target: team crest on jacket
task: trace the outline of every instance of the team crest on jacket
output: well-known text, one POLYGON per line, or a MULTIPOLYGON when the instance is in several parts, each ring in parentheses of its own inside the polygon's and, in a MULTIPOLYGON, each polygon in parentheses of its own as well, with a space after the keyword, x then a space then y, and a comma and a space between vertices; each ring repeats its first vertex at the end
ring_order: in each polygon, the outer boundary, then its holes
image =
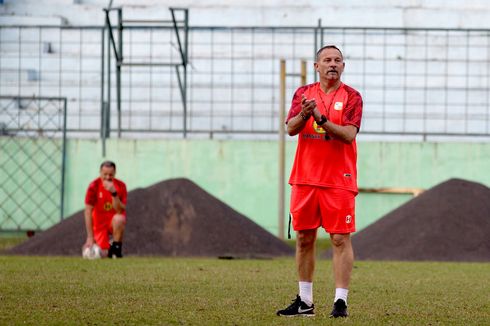
POLYGON ((339 111, 343 109, 343 102, 335 102, 334 107, 335 110, 339 111))
POLYGON ((104 209, 105 211, 109 211, 113 208, 111 203, 110 202, 106 202, 105 204, 104 202, 104 209))

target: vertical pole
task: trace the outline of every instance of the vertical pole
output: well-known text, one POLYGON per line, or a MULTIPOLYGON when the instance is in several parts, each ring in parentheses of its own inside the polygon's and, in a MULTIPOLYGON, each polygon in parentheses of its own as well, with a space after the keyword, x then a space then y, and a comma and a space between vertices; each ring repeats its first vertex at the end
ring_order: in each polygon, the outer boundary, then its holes
POLYGON ((301 84, 302 86, 306 85, 307 79, 307 63, 305 59, 301 60, 301 74, 300 72, 301 84))
POLYGON ((108 48, 107 55, 107 83, 108 81, 107 94, 106 117, 106 126, 108 126, 106 129, 106 133, 105 137, 107 138, 110 137, 110 130, 111 132, 110 124, 111 102, 111 49, 111 41, 110 28, 109 23, 110 25, 109 16, 109 12, 106 12, 106 21, 108 26, 107 31, 108 35, 107 40, 107 50, 108 48))
POLYGON ((279 169, 278 210, 278 236, 280 239, 284 239, 284 229, 285 207, 285 122, 285 107, 286 85, 286 63, 285 59, 280 59, 280 96, 279 119, 279 169))
POLYGON ((180 76, 180 71, 177 65, 176 71, 178 75, 181 92, 183 108, 183 137, 186 138, 187 134, 187 74, 188 52, 188 9, 169 8, 171 12, 173 25, 176 36, 181 57, 181 62, 183 74, 182 79, 180 76), (176 10, 182 11, 183 9, 184 15, 184 37, 185 35, 184 45, 182 46, 179 29, 176 18, 175 13, 176 10))
POLYGON ((103 135, 102 138, 102 157, 106 158, 106 141, 107 127, 106 123, 107 117, 107 102, 104 101, 103 103, 102 110, 102 118, 101 123, 102 125, 101 130, 103 135))
POLYGON ((183 85, 184 91, 183 101, 184 109, 184 138, 186 138, 187 134, 187 79, 187 75, 188 53, 188 18, 189 20, 188 13, 188 9, 184 9, 184 19, 185 23, 184 28, 185 39, 184 48, 184 54, 183 71, 184 87, 183 85))
POLYGON ((118 50, 119 54, 116 56, 117 60, 117 67, 116 65, 117 73, 117 101, 118 121, 118 138, 121 138, 121 66, 123 61, 122 44, 122 34, 123 30, 122 21, 122 8, 118 8, 118 50))
POLYGON ((60 211, 60 221, 63 220, 64 216, 64 200, 65 184, 66 162, 66 140, 67 106, 67 101, 66 96, 63 100, 63 126, 62 135, 63 139, 62 148, 62 156, 61 179, 61 194, 60 202, 61 200, 60 211))
POLYGON ((101 120, 101 124, 100 129, 101 127, 100 135, 101 139, 105 138, 104 124, 103 124, 105 119, 104 114, 104 107, 105 79, 105 45, 105 29, 106 31, 105 24, 102 29, 101 38, 101 85, 100 106, 100 110, 101 114, 100 118, 101 120))
POLYGON ((188 61, 188 37, 189 25, 188 27, 189 20, 189 16, 188 9, 185 9, 184 13, 185 15, 184 19, 185 23, 184 27, 185 35, 184 51, 185 51, 184 55, 185 61, 185 65, 187 65, 188 61))
POLYGON ((183 102, 183 132, 184 130, 183 137, 186 138, 187 136, 187 87, 187 68, 185 64, 183 67, 183 88, 182 92, 183 102))
MULTIPOLYGON (((323 32, 321 26, 321 19, 318 19, 318 25, 316 29, 315 27, 315 47, 313 53, 314 61, 316 61, 316 51, 318 51, 323 45, 323 32), (321 33, 322 37, 321 38, 320 44, 318 44, 318 32, 321 33)), ((317 75, 315 72, 314 77, 314 82, 317 82, 317 75)))
POLYGON ((319 19, 319 23, 320 37, 320 47, 323 47, 324 45, 324 33, 323 29, 321 25, 321 19, 319 19))

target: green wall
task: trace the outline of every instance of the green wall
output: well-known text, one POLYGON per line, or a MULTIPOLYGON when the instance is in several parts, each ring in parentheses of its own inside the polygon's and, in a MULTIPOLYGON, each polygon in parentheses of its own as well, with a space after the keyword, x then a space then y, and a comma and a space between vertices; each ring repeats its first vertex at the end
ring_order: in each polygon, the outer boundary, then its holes
MULTIPOLYGON (((102 143, 97 140, 69 139, 67 143, 65 197, 65 217, 83 208, 85 192, 89 182, 98 176, 99 164, 105 159, 112 159, 118 164, 117 176, 126 182, 129 190, 150 185, 170 178, 183 177, 189 178, 210 193, 261 225, 274 234, 278 234, 278 143, 274 141, 167 140, 108 140, 106 157, 102 157, 102 143)), ((490 143, 427 143, 391 142, 358 142, 358 151, 359 186, 364 188, 387 187, 411 187, 427 189, 450 178, 456 177, 474 181, 490 186, 490 173, 486 172, 490 164, 490 143)), ((410 199, 412 195, 398 194, 360 193, 357 199, 357 225, 360 230, 388 212, 410 199)), ((23 141, 23 152, 13 148, 0 136, 1 153, 0 179, 5 180, 7 175, 30 170, 33 160, 42 158, 36 155, 26 158, 23 167, 12 166, 8 157, 23 155, 30 145, 23 141)), ((296 147, 296 141, 288 141, 286 148, 286 179, 288 178, 296 147)), ((0 216, 0 224, 3 228, 13 225, 12 221, 0 216)), ((4 193, 0 193, 2 208, 6 208, 9 204, 4 193)), ((286 206, 289 201, 289 186, 286 186, 286 206)), ((41 140, 32 140, 33 151, 41 140)), ((28 176, 15 178, 25 183, 28 176)), ((24 220, 25 215, 14 218, 24 220)))
MULTIPOLYGON (((105 158, 113 160, 118 164, 117 176, 125 181, 129 189, 144 187, 169 178, 182 177, 189 178, 206 190, 238 211, 254 220, 274 234, 278 234, 278 142, 272 141, 169 140, 108 140, 106 158, 102 157, 101 142, 90 140, 69 140, 67 145, 66 216, 82 208, 85 189, 90 181, 97 176, 100 162, 105 158)), ((490 175, 485 171, 490 164, 490 143, 451 143, 359 142, 358 147, 359 186, 368 188, 375 187, 406 187, 429 188, 450 178, 458 177, 490 185, 490 175)), ((358 231, 413 197, 405 194, 381 194, 361 193, 357 199, 357 219, 358 231)), ((288 178, 297 143, 291 141, 286 144, 286 169, 288 178)), ((287 187, 286 204, 289 200, 289 187, 287 187)))
MULTIPOLYGON (((143 187, 171 178, 182 177, 189 178, 210 193, 271 231, 277 234, 277 172, 278 168, 277 153, 277 144, 270 142, 239 142, 200 140, 112 140, 107 143, 107 158, 115 161, 117 165, 117 176, 126 182, 128 189, 143 187)), ((99 164, 103 159, 100 141, 70 140, 67 147, 67 176, 66 209, 67 215, 80 209, 83 205, 84 193, 89 182, 98 175, 99 164)))

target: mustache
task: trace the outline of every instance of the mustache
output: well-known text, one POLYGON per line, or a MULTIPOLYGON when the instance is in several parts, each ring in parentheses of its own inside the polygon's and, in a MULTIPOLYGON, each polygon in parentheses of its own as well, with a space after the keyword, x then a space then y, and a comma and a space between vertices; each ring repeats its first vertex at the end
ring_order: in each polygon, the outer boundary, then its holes
POLYGON ((331 69, 326 72, 328 73, 329 72, 333 72, 337 73, 338 71, 335 69, 331 69))

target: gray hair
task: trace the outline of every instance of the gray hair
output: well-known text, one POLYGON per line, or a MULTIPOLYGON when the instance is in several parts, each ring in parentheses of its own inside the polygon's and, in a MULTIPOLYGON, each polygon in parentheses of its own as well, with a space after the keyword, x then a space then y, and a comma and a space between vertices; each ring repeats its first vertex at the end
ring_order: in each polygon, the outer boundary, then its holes
POLYGON ((337 46, 333 45, 326 45, 319 49, 316 54, 316 62, 318 62, 319 58, 320 55, 323 50, 328 49, 336 49, 340 54, 343 60, 343 55, 341 51, 337 46))
POLYGON ((112 161, 108 161, 110 160, 106 161, 105 161, 101 163, 100 168, 101 170, 104 167, 114 168, 115 171, 116 169, 116 164, 112 161))

